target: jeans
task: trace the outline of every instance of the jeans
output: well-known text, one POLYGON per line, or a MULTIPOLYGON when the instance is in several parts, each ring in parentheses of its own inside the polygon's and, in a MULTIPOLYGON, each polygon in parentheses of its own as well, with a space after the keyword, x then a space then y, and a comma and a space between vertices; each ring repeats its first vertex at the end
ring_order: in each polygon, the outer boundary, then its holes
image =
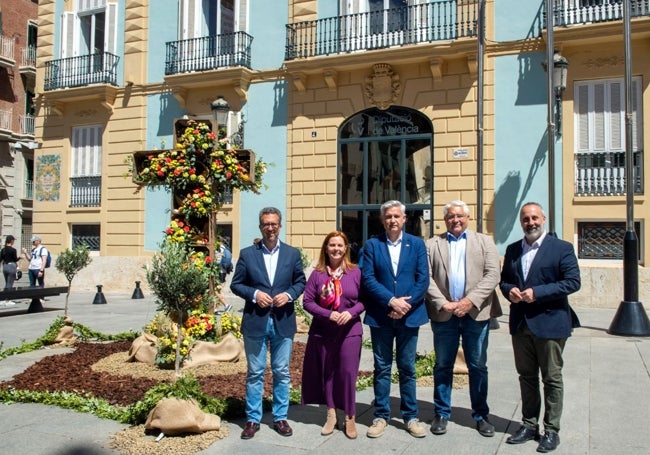
POLYGON ((39 275, 40 269, 30 269, 28 270, 29 274, 29 277, 30 287, 35 287, 37 282, 39 287, 44 287, 44 272, 40 277, 39 275))
POLYGON ((397 320, 388 325, 381 327, 370 327, 374 359, 374 378, 373 382, 375 399, 375 417, 389 421, 391 417, 390 403, 391 374, 393 359, 393 342, 395 339, 396 349, 396 362, 399 375, 399 384, 401 400, 400 409, 405 423, 418 417, 418 406, 416 394, 416 383, 415 360, 417 349, 417 343, 419 327, 407 327, 397 320))
POLYGON ((453 369, 461 336, 463 350, 469 373, 469 385, 472 410, 472 417, 478 422, 489 414, 489 408, 487 403, 488 383, 487 354, 489 327, 489 320, 481 321, 475 321, 468 314, 460 318, 452 315, 450 320, 443 322, 431 322, 434 338, 435 362, 433 375, 434 379, 434 407, 436 414, 447 419, 451 417, 451 396, 453 380, 453 369))
POLYGON ((267 324, 266 332, 258 336, 244 335, 244 345, 247 361, 246 398, 246 409, 247 421, 260 423, 262 415, 262 404, 267 353, 267 346, 270 345, 271 361, 271 368, 273 376, 273 395, 272 410, 275 421, 287 419, 287 413, 289 405, 290 374, 289 367, 293 342, 293 338, 284 338, 277 333, 274 319, 270 317, 267 324))

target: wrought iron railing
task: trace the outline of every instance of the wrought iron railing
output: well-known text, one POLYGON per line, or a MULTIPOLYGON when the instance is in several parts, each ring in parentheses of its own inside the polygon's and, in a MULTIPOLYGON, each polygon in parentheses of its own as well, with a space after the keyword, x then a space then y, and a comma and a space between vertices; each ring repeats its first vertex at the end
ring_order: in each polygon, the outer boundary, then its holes
POLYGON ((19 116, 19 121, 20 133, 23 135, 29 135, 34 136, 35 132, 35 117, 32 115, 26 114, 19 116))
POLYGON ((90 251, 99 251, 100 247, 101 237, 98 235, 72 235, 72 247, 73 249, 78 246, 84 246, 84 245, 88 247, 90 251))
POLYGON ((287 35, 285 59, 290 60, 319 56, 439 41, 448 41, 460 38, 477 36, 478 0, 444 0, 383 10, 346 15, 290 24, 286 25, 287 35))
MULTIPOLYGON (((623 9, 624 5, 623 0, 546 0, 553 1, 553 6, 554 22, 555 26, 561 26, 621 20, 623 17, 623 9)), ((646 16, 650 15, 650 0, 631 0, 631 16, 634 17, 646 16)))
POLYGON ((10 60, 14 60, 14 52, 15 42, 13 38, 4 35, 0 35, 0 57, 10 60))
POLYGON ((232 67, 241 66, 251 68, 251 45, 253 37, 244 32, 236 32, 228 34, 216 35, 170 42, 166 42, 166 54, 165 71, 166 75, 195 71, 203 71, 225 67, 232 67))
POLYGON ((70 207, 97 207, 101 205, 101 176, 85 176, 81 177, 70 177, 71 187, 71 194, 70 207))
POLYGON ((24 199, 33 199, 33 196, 34 184, 33 180, 25 180, 24 185, 24 199))
POLYGON ((21 49, 21 66, 30 67, 36 67, 36 46, 29 46, 21 49))
MULTIPOLYGON (((578 222, 578 259, 622 260, 624 255, 624 244, 623 240, 626 232, 626 224, 622 222, 593 221, 591 222, 578 222)), ((640 223, 635 221, 634 226, 638 240, 642 240, 641 234, 640 223)), ((641 257, 641 246, 644 242, 640 241, 637 244, 638 252, 638 257, 641 257)))
POLYGON ((4 110, 0 109, 0 130, 11 131, 12 131, 12 110, 4 110))
POLYGON ((113 54, 107 52, 99 53, 50 61, 45 63, 45 75, 44 86, 45 90, 85 86, 93 84, 106 84, 117 85, 117 65, 119 61, 119 57, 113 54))
MULTIPOLYGON (((626 185, 625 152, 601 152, 597 153, 583 153, 575 154, 575 196, 603 196, 622 195, 626 194, 626 185)), ((643 193, 643 151, 633 152, 634 193, 643 193)))

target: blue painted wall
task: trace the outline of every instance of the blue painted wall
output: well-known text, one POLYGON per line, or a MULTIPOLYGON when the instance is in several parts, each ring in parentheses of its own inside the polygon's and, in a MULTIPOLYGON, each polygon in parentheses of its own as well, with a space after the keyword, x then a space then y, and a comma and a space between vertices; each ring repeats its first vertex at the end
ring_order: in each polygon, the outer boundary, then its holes
POLYGON ((288 12, 288 1, 257 1, 255 2, 249 2, 249 16, 248 33, 253 36, 251 51, 252 67, 256 69, 280 68, 283 64, 286 39, 286 32, 285 25, 287 24, 288 12))
POLYGON ((286 229, 286 210, 287 140, 287 87, 285 81, 278 81, 251 85, 247 103, 244 108, 244 113, 246 118, 245 131, 245 147, 253 150, 259 158, 270 164, 264 178, 265 187, 261 188, 261 194, 241 193, 241 219, 233 225, 233 230, 240 229, 240 243, 242 247, 248 246, 253 239, 260 236, 258 225, 258 214, 261 209, 267 206, 274 206, 282 211, 284 228, 281 232, 281 237, 284 241, 286 229))
POLYGON ((527 38, 536 38, 540 36, 543 29, 543 23, 545 7, 542 0, 498 0, 493 3, 495 12, 494 17, 494 30, 487 29, 488 38, 493 34, 496 41, 508 41, 521 40, 527 38))
POLYGON ((148 47, 147 80, 149 83, 162 81, 164 77, 166 54, 166 42, 178 40, 178 1, 157 1, 155 2, 150 2, 149 13, 149 30, 148 47), (152 24, 162 24, 162 26, 155 26, 152 24))

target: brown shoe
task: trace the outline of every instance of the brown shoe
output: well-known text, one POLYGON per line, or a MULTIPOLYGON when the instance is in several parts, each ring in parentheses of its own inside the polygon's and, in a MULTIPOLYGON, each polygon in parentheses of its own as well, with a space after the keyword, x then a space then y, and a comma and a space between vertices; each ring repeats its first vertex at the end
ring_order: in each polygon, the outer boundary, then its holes
POLYGON ((321 430, 321 435, 326 436, 332 434, 337 423, 336 410, 333 408, 327 408, 327 419, 321 430))
POLYGON ((358 435, 356 427, 355 418, 355 416, 346 416, 345 419, 345 435, 350 439, 356 439, 358 435))
POLYGON ((250 421, 248 422, 247 422, 241 434, 241 439, 250 439, 254 437, 256 432, 260 430, 260 425, 261 424, 250 421))
POLYGON ((287 436, 292 436, 293 432, 291 428, 286 420, 280 420, 275 422, 273 427, 276 432, 282 436, 289 437, 287 436))

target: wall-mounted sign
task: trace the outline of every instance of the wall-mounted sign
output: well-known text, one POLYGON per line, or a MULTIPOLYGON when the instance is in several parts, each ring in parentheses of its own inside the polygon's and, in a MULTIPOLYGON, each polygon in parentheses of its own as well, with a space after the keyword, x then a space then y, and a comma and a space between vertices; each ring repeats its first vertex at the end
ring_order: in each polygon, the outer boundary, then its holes
POLYGON ((454 149, 452 154, 454 159, 466 159, 469 157, 469 153, 467 149, 461 148, 457 149, 454 149))

